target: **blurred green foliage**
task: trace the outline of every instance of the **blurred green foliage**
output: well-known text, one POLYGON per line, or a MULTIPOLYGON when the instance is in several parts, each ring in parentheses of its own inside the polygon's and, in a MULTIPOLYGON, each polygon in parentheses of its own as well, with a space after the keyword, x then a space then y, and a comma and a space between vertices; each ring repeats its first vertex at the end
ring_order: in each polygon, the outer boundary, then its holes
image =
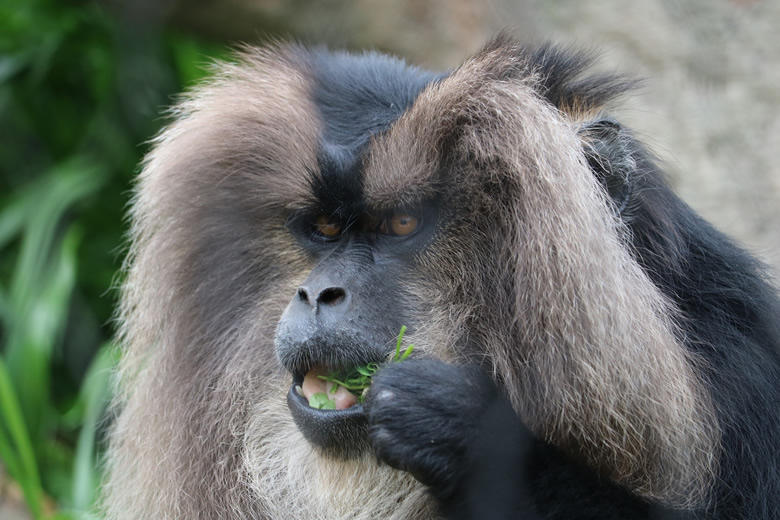
POLYGON ((122 257, 122 220, 133 176, 144 150, 144 143, 157 132, 163 121, 158 115, 172 101, 172 96, 203 75, 207 56, 223 57, 226 49, 167 29, 157 19, 143 20, 143 12, 123 11, 120 3, 110 11, 98 3, 51 0, 0 0, 0 261, 0 460, 5 473, 17 483, 34 518, 88 518, 97 494, 102 416, 110 394, 110 372, 117 359, 111 319, 116 296, 112 289, 122 257))

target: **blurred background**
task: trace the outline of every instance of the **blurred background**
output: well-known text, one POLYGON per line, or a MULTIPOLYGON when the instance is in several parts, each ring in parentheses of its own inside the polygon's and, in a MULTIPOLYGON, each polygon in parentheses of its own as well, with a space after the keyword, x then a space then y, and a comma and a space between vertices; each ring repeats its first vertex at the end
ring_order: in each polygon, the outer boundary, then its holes
POLYGON ((97 494, 106 402, 110 399, 110 371, 115 362, 113 310, 123 253, 124 216, 134 175, 151 138, 165 123, 164 111, 181 91, 204 77, 213 59, 230 59, 230 48, 241 42, 259 43, 275 38, 354 49, 372 48, 403 56, 410 62, 440 70, 454 67, 498 30, 509 27, 526 42, 550 41, 597 50, 603 57, 600 66, 645 78, 644 87, 620 106, 617 116, 636 130, 665 163, 674 187, 696 209, 768 263, 774 274, 780 272, 780 161, 780 3, 776 0, 647 0, 642 2, 554 0, 397 0, 331 1, 297 0, 160 0, 150 1, 0 0, 0 518, 7 520, 35 518, 89 518, 97 494))

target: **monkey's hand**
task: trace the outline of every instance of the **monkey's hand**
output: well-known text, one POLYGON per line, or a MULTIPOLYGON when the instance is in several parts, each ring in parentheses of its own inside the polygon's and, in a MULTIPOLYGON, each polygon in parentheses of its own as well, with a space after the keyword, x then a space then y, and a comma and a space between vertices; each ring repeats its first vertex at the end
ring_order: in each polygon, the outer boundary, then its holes
MULTIPOLYGON (((514 503, 509 509, 517 511, 517 470, 521 466, 530 442, 529 435, 508 403, 490 379, 479 368, 453 365, 429 359, 391 363, 375 376, 365 404, 371 442, 379 459, 396 468, 410 473, 427 486, 449 517, 466 517, 464 512, 457 513, 458 504, 470 503, 469 496, 479 496, 481 501, 486 499, 500 509, 514 503)), ((491 514, 491 518, 501 517, 491 514)))

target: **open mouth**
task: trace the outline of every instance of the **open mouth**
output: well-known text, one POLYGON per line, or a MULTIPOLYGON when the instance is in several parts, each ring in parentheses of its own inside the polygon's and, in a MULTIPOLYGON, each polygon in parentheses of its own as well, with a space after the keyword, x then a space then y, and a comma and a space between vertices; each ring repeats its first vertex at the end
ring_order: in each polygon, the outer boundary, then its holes
MULTIPOLYGON (((302 384, 294 386, 294 390, 305 398, 311 407, 319 409, 338 410, 344 410, 352 407, 362 402, 368 386, 360 387, 351 386, 344 381, 344 377, 337 379, 335 374, 321 368, 315 368, 307 372, 303 379, 302 384)), ((366 384, 371 384, 368 380, 366 384)))
POLYGON ((359 455, 369 447, 366 415, 363 406, 363 400, 374 376, 383 364, 404 361, 412 352, 414 345, 408 345, 402 350, 403 337, 407 327, 402 326, 397 338, 395 353, 390 359, 380 351, 369 357, 368 363, 365 358, 357 360, 366 364, 355 364, 355 359, 350 360, 342 359, 339 366, 327 366, 323 364, 287 365, 294 377, 287 397, 287 403, 296 424, 308 441, 318 448, 335 455, 346 457, 359 455))
POLYGON ((318 367, 301 374, 294 375, 292 384, 287 396, 287 403, 296 424, 309 442, 325 451, 344 456, 356 456, 367 447, 367 421, 359 397, 345 388, 324 380, 319 377, 330 373, 326 369, 318 367), (323 398, 334 404, 315 407, 309 403, 317 405, 321 403, 323 398))

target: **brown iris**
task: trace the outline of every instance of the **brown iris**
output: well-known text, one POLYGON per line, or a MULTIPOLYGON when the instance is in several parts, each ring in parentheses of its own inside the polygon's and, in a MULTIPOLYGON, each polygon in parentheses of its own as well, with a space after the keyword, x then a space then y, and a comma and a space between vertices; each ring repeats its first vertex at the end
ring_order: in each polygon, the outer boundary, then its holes
POLYGON ((418 217, 405 213, 396 213, 383 220, 378 230, 382 233, 397 236, 406 236, 411 234, 417 229, 419 222, 418 217))
POLYGON ((338 236, 341 232, 341 228, 340 224, 326 216, 322 215, 317 218, 315 225, 316 231, 320 234, 328 238, 334 238, 338 236))
POLYGON ((413 233, 417 228, 418 224, 418 220, 416 216, 405 214, 395 214, 389 219, 390 230, 394 235, 403 236, 413 233))

